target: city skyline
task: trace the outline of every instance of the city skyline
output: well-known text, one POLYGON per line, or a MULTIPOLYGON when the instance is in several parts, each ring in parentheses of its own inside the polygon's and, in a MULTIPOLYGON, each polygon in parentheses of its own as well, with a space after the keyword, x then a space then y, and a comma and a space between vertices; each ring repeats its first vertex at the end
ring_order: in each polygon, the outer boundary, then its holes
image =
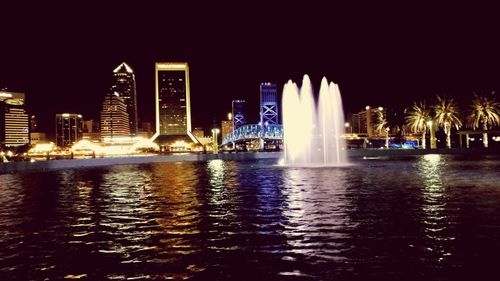
POLYGON ((14 5, 6 8, 6 20, 14 23, 1 31, 7 43, 0 47, 0 87, 6 87, 11 91, 25 93, 29 113, 38 115, 41 131, 52 130, 52 121, 56 112, 80 112, 86 118, 99 118, 99 105, 110 86, 110 71, 124 61, 135 70, 137 86, 137 101, 140 121, 154 122, 154 64, 158 61, 186 61, 190 64, 193 122, 193 127, 209 128, 223 119, 231 109, 231 100, 246 99, 249 123, 258 122, 259 86, 261 82, 268 81, 277 84, 279 98, 284 84, 290 79, 297 81, 306 73, 316 86, 324 75, 340 85, 346 111, 357 112, 366 105, 410 106, 412 101, 426 99, 429 103, 438 94, 456 97, 460 104, 467 105, 474 93, 486 93, 499 89, 500 63, 497 43, 490 39, 497 29, 486 11, 465 7, 415 7, 394 13, 384 7, 356 8, 315 5, 293 6, 253 5, 246 7, 245 11, 232 10, 230 6, 202 4, 196 10, 181 4, 171 5, 168 17, 161 13, 168 7, 160 5, 125 7, 114 6, 94 8, 91 4, 77 8, 59 7, 64 13, 51 11, 49 4, 23 9, 14 5), (113 14, 119 14, 128 19, 131 29, 118 29, 113 14), (269 15, 269 21, 258 21, 259 14, 269 15), (32 71, 27 65, 40 67, 44 71, 32 71), (169 29, 168 35, 157 37, 163 29, 169 29), (128 38, 127 43, 117 44, 117 39, 128 38), (184 19, 194 24, 180 24, 184 19), (87 18, 88 13, 93 15, 92 22, 87 18))
POLYGON ((500 250, 500 39, 495 6, 409 2, 401 3, 312 1, 118 1, 73 1, 7 1, 1 5, 0 51, 0 280, 229 280, 489 280, 495 277, 500 250))

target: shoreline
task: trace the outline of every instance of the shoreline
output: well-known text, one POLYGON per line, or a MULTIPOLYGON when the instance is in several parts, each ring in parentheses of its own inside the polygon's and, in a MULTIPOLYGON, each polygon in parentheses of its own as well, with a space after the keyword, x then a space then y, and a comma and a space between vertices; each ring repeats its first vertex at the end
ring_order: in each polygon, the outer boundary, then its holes
MULTIPOLYGON (((110 157, 102 158, 69 159, 57 160, 45 160, 32 162, 28 161, 10 162, 0 164, 0 174, 34 171, 45 171, 63 169, 86 168, 119 165, 121 165, 174 162, 193 162, 206 161, 218 159, 239 161, 243 160, 262 159, 277 159, 282 158, 283 152, 239 152, 237 153, 199 154, 192 154, 188 153, 184 154, 155 155, 141 156, 110 157)), ((500 155, 500 151, 493 149, 466 149, 454 148, 450 149, 442 148, 436 149, 356 149, 347 151, 347 156, 352 159, 367 157, 394 156, 407 156, 431 154, 473 155, 500 155)))

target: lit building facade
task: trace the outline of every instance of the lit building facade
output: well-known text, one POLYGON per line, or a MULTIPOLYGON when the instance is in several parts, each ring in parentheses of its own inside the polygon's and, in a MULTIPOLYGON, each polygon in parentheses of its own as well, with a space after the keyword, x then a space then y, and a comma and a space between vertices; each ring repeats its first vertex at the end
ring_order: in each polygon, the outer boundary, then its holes
POLYGON ((92 119, 88 119, 90 120, 84 120, 83 123, 83 139, 94 141, 99 141, 101 140, 100 131, 100 126, 99 122, 92 119))
POLYGON ((228 136, 233 132, 233 121, 231 120, 225 120, 221 121, 221 138, 223 139, 228 136))
POLYGON ((199 127, 197 127, 193 129, 192 133, 199 141, 199 139, 205 137, 203 128, 199 127))
POLYGON ((15 147, 29 144, 30 140, 29 129, 30 126, 29 121, 29 117, 25 110, 25 94, 21 93, 5 91, 0 91, 0 143, 6 147, 15 147))
POLYGON ((30 120, 30 132, 38 132, 38 120, 36 116, 35 115, 31 115, 30 120))
POLYGON ((247 123, 246 119, 245 108, 245 101, 243 100, 233 100, 232 102, 232 106, 233 126, 233 130, 236 130, 247 123))
POLYGON ((76 142, 82 139, 83 133, 83 124, 82 115, 78 114, 62 113, 64 114, 56 114, 56 145, 60 147, 70 147, 76 142))
POLYGON ((130 137, 129 121, 128 118, 127 107, 123 99, 119 95, 118 93, 114 92, 106 96, 103 105, 101 113, 101 120, 100 124, 101 130, 101 140, 106 143, 121 142, 125 138, 130 137))
POLYGON ((130 134, 132 135, 136 135, 138 131, 138 120, 137 105, 136 86, 135 75, 131 67, 124 62, 114 69, 113 74, 113 84, 111 88, 111 92, 116 92, 123 100, 125 104, 127 109, 130 134))
POLYGON ((272 125, 276 125, 279 123, 278 116, 278 110, 277 89, 277 85, 272 83, 261 83, 260 88, 260 124, 263 126, 272 125))
POLYGON ((139 132, 138 130, 137 136, 144 137, 142 138, 150 139, 153 135, 152 127, 150 122, 141 122, 139 128, 139 132))
POLYGON ((188 64, 184 62, 163 62, 155 64, 156 82, 156 132, 153 137, 162 149, 169 150, 175 142, 175 147, 180 147, 180 144, 198 143, 191 131, 191 118, 190 97, 189 74, 188 64))
POLYGON ((350 125, 352 128, 352 133, 360 135, 364 135, 371 138, 377 135, 377 134, 374 130, 377 119, 377 112, 382 109, 378 107, 374 107, 366 106, 364 110, 352 115, 352 119, 350 125))
POLYGON ((45 143, 46 141, 46 135, 45 133, 37 132, 30 132, 30 143, 31 145, 35 145, 41 143, 45 143))

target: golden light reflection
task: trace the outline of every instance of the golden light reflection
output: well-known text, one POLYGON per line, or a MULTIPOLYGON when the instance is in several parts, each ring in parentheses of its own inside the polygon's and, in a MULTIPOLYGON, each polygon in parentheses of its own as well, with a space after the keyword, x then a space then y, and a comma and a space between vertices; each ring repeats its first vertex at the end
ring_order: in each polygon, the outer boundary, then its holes
POLYGON ((418 163, 418 167, 419 173, 423 180, 422 199, 423 197, 422 210, 423 217, 422 221, 426 238, 424 247, 428 253, 431 259, 433 259, 437 262, 442 262, 453 254, 444 250, 451 248, 445 244, 455 239, 451 234, 454 231, 449 231, 449 218, 447 215, 447 208, 446 191, 443 184, 444 168, 446 164, 442 156, 437 154, 424 155, 418 163))
POLYGON ((231 210, 233 208, 227 208, 227 204, 231 203, 230 195, 230 191, 225 188, 231 184, 225 183, 225 162, 220 159, 215 159, 207 162, 207 172, 209 176, 210 192, 208 198, 210 204, 216 206, 220 206, 214 209, 214 213, 211 215, 222 217, 232 216, 233 214, 231 210))
POLYGON ((210 160, 207 165, 208 166, 208 170, 210 177, 210 183, 212 187, 219 188, 223 186, 224 184, 224 161, 220 159, 213 159, 215 160, 210 160))
POLYGON ((153 175, 151 192, 158 198, 157 200, 165 203, 157 205, 155 211, 164 214, 162 218, 155 218, 161 230, 161 236, 160 241, 168 252, 178 253, 180 256, 197 252, 201 250, 201 246, 194 243, 190 236, 200 234, 199 223, 201 215, 199 214, 200 204, 198 197, 197 185, 199 187, 199 172, 195 163, 184 162, 180 163, 159 164, 153 166, 153 175))
POLYGON ((442 186, 441 169, 442 164, 441 159, 441 155, 437 154, 428 154, 423 156, 422 160, 419 163, 421 175, 423 176, 426 191, 432 196, 438 196, 442 195, 441 190, 442 186))

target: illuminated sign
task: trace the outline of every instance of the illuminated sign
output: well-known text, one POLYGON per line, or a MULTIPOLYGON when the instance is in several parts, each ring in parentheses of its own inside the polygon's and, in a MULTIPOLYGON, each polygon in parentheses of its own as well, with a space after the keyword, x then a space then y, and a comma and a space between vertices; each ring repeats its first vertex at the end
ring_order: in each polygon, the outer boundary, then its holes
POLYGON ((187 65, 186 63, 157 63, 158 70, 159 69, 186 69, 187 65))
POLYGON ((25 102, 21 99, 7 99, 4 101, 6 104, 13 105, 23 105, 24 103, 25 102))
POLYGON ((0 97, 12 98, 12 94, 10 93, 0 92, 0 97))

